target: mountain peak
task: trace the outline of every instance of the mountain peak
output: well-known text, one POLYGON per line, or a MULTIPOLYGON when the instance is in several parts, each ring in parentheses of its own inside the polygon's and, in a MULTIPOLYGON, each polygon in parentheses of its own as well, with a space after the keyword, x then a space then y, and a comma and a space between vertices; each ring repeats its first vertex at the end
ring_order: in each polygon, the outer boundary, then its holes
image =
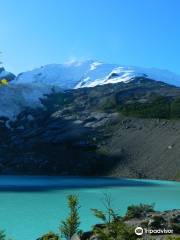
POLYGON ((49 64, 39 68, 19 74, 14 83, 24 83, 43 84, 53 86, 57 86, 63 89, 69 89, 87 87, 93 87, 97 85, 109 84, 110 83, 127 82, 131 81, 136 77, 145 77, 153 79, 153 80, 162 81, 169 84, 180 86, 180 76, 177 75, 169 71, 152 68, 145 68, 126 66, 116 64, 112 64, 104 63, 100 61, 92 60, 85 61, 70 61, 63 64, 49 64))
MULTIPOLYGON (((44 95, 52 93, 52 89, 58 91, 69 89, 74 89, 88 87, 94 87, 98 85, 111 84, 119 83, 120 82, 127 83, 135 81, 139 77, 160 81, 173 85, 180 86, 180 76, 177 75, 166 70, 162 70, 151 68, 143 68, 126 66, 115 64, 110 64, 95 60, 88 60, 83 62, 79 62, 75 61, 62 64, 49 64, 36 69, 19 74, 14 80, 10 82, 9 87, 0 87, 0 116, 5 116, 12 119, 16 117, 19 112, 25 107, 34 107, 41 106, 41 100, 44 96, 44 95)), ((0 68, 0 80, 6 78, 10 77, 9 80, 12 80, 14 76, 3 68, 0 68)))

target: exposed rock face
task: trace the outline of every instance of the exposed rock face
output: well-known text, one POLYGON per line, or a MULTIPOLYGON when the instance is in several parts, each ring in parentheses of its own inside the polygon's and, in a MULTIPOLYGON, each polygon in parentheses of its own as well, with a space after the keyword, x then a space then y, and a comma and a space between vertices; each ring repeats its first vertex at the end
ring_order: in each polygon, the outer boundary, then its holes
POLYGON ((51 94, 42 99, 40 108, 25 107, 15 120, 11 121, 7 118, 1 118, 0 125, 1 130, 0 149, 1 156, 0 163, 0 169, 3 174, 41 174, 74 175, 104 175, 139 178, 172 179, 178 180, 180 175, 179 171, 180 167, 179 157, 180 141, 180 124, 179 120, 149 119, 126 117, 121 114, 118 109, 120 105, 123 101, 128 102, 135 98, 139 101, 148 101, 152 94, 159 94, 171 98, 175 98, 180 96, 180 89, 162 83, 149 80, 144 81, 140 78, 132 84, 118 84, 99 86, 92 88, 86 88, 51 94))

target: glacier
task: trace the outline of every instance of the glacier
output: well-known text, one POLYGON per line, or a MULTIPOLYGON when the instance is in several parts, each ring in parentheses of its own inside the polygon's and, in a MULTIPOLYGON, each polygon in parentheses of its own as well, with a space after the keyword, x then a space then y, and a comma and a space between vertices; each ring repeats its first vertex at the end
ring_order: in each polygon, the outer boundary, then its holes
POLYGON ((16 77, 12 74, 8 72, 3 68, 0 69, 0 79, 9 76, 14 76, 13 80, 10 81, 8 86, 0 86, 0 116, 9 117, 7 118, 13 119, 26 107, 37 107, 41 106, 41 98, 53 91, 62 91, 70 89, 75 89, 87 87, 94 87, 98 85, 111 84, 122 82, 127 83, 133 81, 135 77, 145 77, 155 80, 164 82, 176 86, 180 86, 180 76, 167 70, 162 70, 154 68, 147 68, 135 67, 104 63, 100 61, 89 60, 81 62, 77 61, 61 64, 49 64, 33 70, 21 73, 16 77))
POLYGON ((25 72, 18 75, 14 82, 18 84, 19 83, 40 83, 45 85, 49 85, 58 86, 63 89, 69 89, 87 87, 94 87, 98 85, 108 84, 122 82, 126 83, 132 81, 136 77, 147 77, 151 79, 164 82, 173 85, 180 86, 180 76, 174 73, 167 70, 163 70, 154 68, 144 68, 138 67, 124 66, 116 64, 111 64, 105 63, 98 61, 89 60, 82 62, 74 62, 62 64, 52 64, 46 65, 40 68, 25 72))

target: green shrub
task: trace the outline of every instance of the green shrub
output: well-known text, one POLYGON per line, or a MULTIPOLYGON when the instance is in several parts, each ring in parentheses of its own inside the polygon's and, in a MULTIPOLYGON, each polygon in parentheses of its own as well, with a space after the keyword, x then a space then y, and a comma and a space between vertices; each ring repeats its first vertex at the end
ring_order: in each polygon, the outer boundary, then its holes
POLYGON ((172 228, 174 232, 174 233, 179 234, 180 234, 180 224, 178 223, 174 223, 172 224, 172 228))
POLYGON ((154 205, 142 204, 138 205, 132 205, 127 208, 127 213, 126 211, 125 219, 129 219, 136 218, 146 217, 147 213, 152 212, 154 212, 154 205))
POLYGON ((152 227, 154 229, 158 229, 164 227, 165 223, 166 223, 165 219, 161 216, 153 216, 152 221, 150 225, 150 227, 152 227))
POLYGON ((134 232, 134 229, 128 226, 124 223, 121 221, 117 221, 119 222, 112 222, 107 225, 106 225, 103 227, 95 227, 94 230, 94 234, 98 236, 100 240, 131 240, 136 240, 137 238, 137 237, 134 232))
POLYGON ((171 117, 174 118, 180 118, 180 99, 178 99, 174 100, 171 104, 171 117))
POLYGON ((0 231, 0 240, 6 240, 6 235, 4 231, 0 231))
POLYGON ((50 232, 46 234, 39 238, 38 240, 60 240, 59 236, 56 234, 52 232, 50 232))
POLYGON ((148 228, 149 221, 147 220, 145 220, 141 222, 141 227, 144 228, 148 228))
POLYGON ((41 103, 45 106, 47 110, 52 111, 52 112, 68 103, 68 98, 66 94, 65 93, 61 93, 59 92, 57 93, 48 94, 47 93, 46 98, 41 99, 41 103))
POLYGON ((140 117, 147 118, 163 118, 167 119, 171 117, 171 107, 169 99, 168 99, 165 97, 161 96, 157 96, 150 101, 145 103, 136 102, 128 104, 123 104, 118 108, 120 112, 121 112, 125 115, 130 116, 140 117))
POLYGON ((110 98, 112 99, 107 99, 102 105, 101 109, 104 111, 112 110, 112 109, 116 108, 116 103, 115 98, 110 98))
POLYGON ((180 98, 176 99, 170 99, 166 97, 162 96, 157 96, 145 103, 136 102, 130 103, 122 103, 118 108, 119 111, 123 114, 127 116, 141 117, 144 118, 151 118, 170 119, 176 119, 180 118, 180 98))
POLYGON ((168 240, 180 240, 180 237, 175 237, 169 236, 165 239, 168 240))
POLYGON ((95 226, 93 230, 94 234, 98 236, 101 240, 115 240, 113 239, 120 240, 127 240, 131 239, 132 240, 136 240, 136 235, 135 237, 134 229, 126 225, 123 221, 119 214, 116 213, 113 209, 111 205, 111 200, 110 196, 106 195, 105 194, 103 204, 104 202, 105 209, 104 211, 96 209, 92 209, 93 212, 96 217, 103 222, 103 224, 97 225, 95 226))

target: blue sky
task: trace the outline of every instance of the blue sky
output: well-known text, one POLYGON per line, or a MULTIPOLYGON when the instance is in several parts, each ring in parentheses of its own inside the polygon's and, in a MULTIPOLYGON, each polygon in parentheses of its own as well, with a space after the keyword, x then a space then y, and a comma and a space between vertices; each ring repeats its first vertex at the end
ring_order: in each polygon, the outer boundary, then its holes
POLYGON ((50 63, 61 63, 70 60, 78 59, 76 60, 96 59, 106 62, 137 66, 156 67, 164 69, 168 69, 180 74, 180 0, 27 0, 0 0, 0 49, 3 53, 1 57, 7 69, 16 73, 24 71, 50 63))

